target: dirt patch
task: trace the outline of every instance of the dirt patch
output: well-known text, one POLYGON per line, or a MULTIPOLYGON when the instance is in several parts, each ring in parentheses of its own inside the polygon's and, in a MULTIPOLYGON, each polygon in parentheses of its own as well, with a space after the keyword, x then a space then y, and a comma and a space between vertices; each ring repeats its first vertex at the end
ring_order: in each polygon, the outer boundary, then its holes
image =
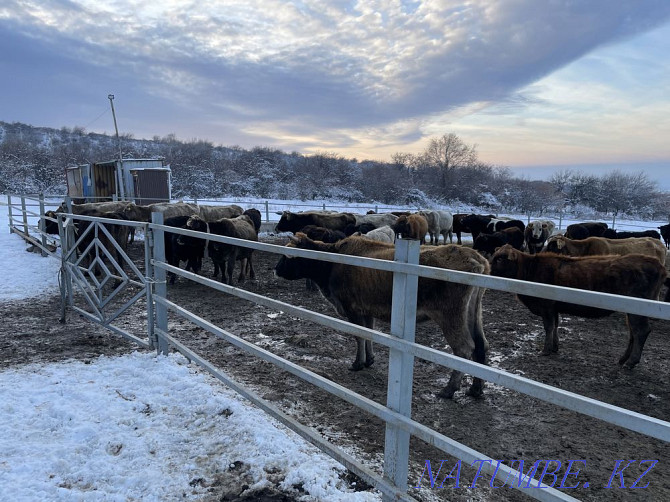
MULTIPOLYGON (((524 460, 524 472, 537 460, 560 460, 555 487, 580 485, 564 492, 582 500, 666 500, 670 498, 670 447, 664 443, 487 383, 483 399, 472 399, 460 391, 451 402, 435 397, 448 380, 448 370, 418 359, 415 366, 413 419, 497 460, 524 460), (637 478, 651 465, 652 469, 636 484, 642 489, 631 488, 637 478), (626 466, 630 460, 635 460, 619 475, 613 472, 626 466)), ((491 346, 490 364, 534 380, 664 420, 670 416, 668 322, 655 320, 640 363, 634 370, 624 370, 616 364, 627 343, 627 331, 622 313, 598 320, 563 316, 559 332, 561 347, 558 356, 539 357, 544 334, 541 319, 530 314, 511 294, 488 290, 484 298, 484 327, 491 346)), ((307 321, 232 297, 180 278, 169 290, 169 299, 234 334, 383 404, 386 399, 388 351, 376 345, 376 364, 358 373, 347 370, 356 352, 353 338, 307 321)), ((170 333, 274 404, 379 469, 383 460, 384 426, 379 420, 265 362, 260 362, 189 322, 170 315, 170 333)), ((70 312, 65 325, 58 323, 60 300, 57 296, 2 304, 3 320, 0 336, 3 367, 41 361, 59 361, 71 358, 89 360, 101 354, 123 354, 137 349, 136 345, 70 312)), ((491 489, 489 475, 479 478, 471 490, 476 470, 463 462, 458 485, 450 478, 439 488, 447 472, 457 475, 456 460, 419 440, 412 439, 410 473, 411 494, 421 500, 530 500, 511 488, 491 489), (424 469, 428 459, 438 482, 431 488, 424 469)), ((278 256, 255 251, 256 280, 239 285, 242 289, 334 316, 333 308, 316 292, 307 291, 304 281, 289 282, 272 276, 278 256)), ((450 351, 436 325, 429 323, 417 327, 417 342, 437 349, 450 351)), ((146 322, 140 305, 122 316, 119 322, 141 334, 146 322)), ((131 255, 142 265, 143 250, 138 242, 131 247, 131 255)), ((214 498, 230 497, 223 489, 212 494, 214 498)), ((282 237, 267 237, 260 240, 283 243, 282 237)), ((206 262, 203 274, 212 275, 211 262, 206 262)), ((554 475, 548 474, 543 481, 551 484, 554 475)), ((379 328, 388 333, 388 325, 380 324, 379 328)), ((538 464, 538 475, 545 463, 538 464)))

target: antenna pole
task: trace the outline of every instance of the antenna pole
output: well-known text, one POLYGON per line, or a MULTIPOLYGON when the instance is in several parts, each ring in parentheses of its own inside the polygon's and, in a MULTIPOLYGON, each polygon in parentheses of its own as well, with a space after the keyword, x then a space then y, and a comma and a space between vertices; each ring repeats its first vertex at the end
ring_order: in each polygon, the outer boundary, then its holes
POLYGON ((123 160, 120 139, 118 131, 117 122, 113 103, 114 95, 109 93, 108 97, 111 107, 114 123, 117 142, 119 153, 119 161, 117 165, 118 188, 117 195, 120 195, 121 200, 125 200, 125 192, 123 182, 122 166, 121 165, 123 160))
POLYGON ((116 117, 115 114, 114 103, 113 105, 114 95, 109 93, 108 98, 110 101, 111 108, 114 122, 116 136, 118 148, 119 150, 119 160, 122 160, 122 153, 119 134, 118 130, 116 117))

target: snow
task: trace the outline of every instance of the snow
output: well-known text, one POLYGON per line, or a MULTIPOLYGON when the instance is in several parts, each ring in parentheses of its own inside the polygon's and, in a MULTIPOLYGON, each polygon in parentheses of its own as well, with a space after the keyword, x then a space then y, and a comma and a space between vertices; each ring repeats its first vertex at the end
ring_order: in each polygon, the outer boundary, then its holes
MULTIPOLYGON (((28 365, 0 371, 0 501, 59 501, 200 500, 209 493, 207 484, 219 480, 225 488, 242 479, 252 490, 275 484, 285 491, 299 485, 305 492, 296 494, 299 500, 358 501, 380 500, 378 493, 350 491, 339 477, 345 468, 241 398, 180 355, 158 356, 153 353, 135 353, 119 357, 102 356, 88 364, 76 361, 28 365)), ((0 302, 58 292, 58 260, 25 252, 26 245, 19 236, 10 234, 4 224, 0 232, 0 302)), ((0 219, 7 221, 7 206, 0 206, 0 219)))

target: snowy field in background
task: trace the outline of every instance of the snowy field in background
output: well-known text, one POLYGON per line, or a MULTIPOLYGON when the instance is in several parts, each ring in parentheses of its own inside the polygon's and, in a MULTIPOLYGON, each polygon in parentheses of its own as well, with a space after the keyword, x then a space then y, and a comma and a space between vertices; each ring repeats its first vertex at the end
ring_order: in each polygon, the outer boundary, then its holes
MULTIPOLYGON (((198 500, 208 493, 206 483, 226 474, 231 468, 246 470, 249 487, 260 489, 276 480, 282 480, 279 486, 288 490, 293 486, 302 486, 302 500, 345 501, 366 501, 381 500, 375 492, 351 492, 339 478, 344 468, 291 431, 284 428, 180 356, 158 357, 153 353, 135 353, 121 357, 101 357, 88 364, 72 361, 55 364, 32 364, 0 372, 0 501, 59 501, 198 500)), ((1 308, 11 308, 7 302, 47 294, 58 295, 58 260, 26 252, 26 245, 21 238, 8 232, 7 208, 0 205, 0 300, 1 308)), ((234 472, 229 482, 246 479, 234 472)))

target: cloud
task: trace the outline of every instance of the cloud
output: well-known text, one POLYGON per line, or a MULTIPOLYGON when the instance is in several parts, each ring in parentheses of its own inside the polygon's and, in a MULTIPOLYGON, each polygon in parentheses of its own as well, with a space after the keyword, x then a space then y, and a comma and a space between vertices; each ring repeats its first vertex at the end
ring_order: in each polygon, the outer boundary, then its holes
POLYGON ((5 0, 0 11, 0 34, 4 46, 20 48, 0 63, 3 73, 17 79, 2 86, 22 99, 4 98, 3 109, 20 117, 18 107, 35 108, 34 116, 51 108, 64 106, 75 97, 83 110, 72 119, 83 124, 92 115, 89 103, 103 104, 109 91, 126 101, 125 125, 138 133, 172 121, 174 132, 221 129, 233 141, 263 134, 295 139, 307 148, 330 135, 347 145, 365 141, 365 131, 390 134, 382 143, 395 144, 418 136, 422 117, 452 112, 477 103, 505 103, 509 106, 523 106, 525 98, 517 91, 599 48, 639 34, 670 19, 670 2, 663 0, 596 0, 588 2, 517 0, 475 0, 467 3, 446 0, 408 1, 404 0, 338 1, 310 0, 232 0, 205 2, 116 0, 108 3, 95 0, 45 1, 5 0), (40 91, 48 95, 33 102, 32 93, 40 91), (147 123, 146 115, 154 116, 154 123, 147 123))

